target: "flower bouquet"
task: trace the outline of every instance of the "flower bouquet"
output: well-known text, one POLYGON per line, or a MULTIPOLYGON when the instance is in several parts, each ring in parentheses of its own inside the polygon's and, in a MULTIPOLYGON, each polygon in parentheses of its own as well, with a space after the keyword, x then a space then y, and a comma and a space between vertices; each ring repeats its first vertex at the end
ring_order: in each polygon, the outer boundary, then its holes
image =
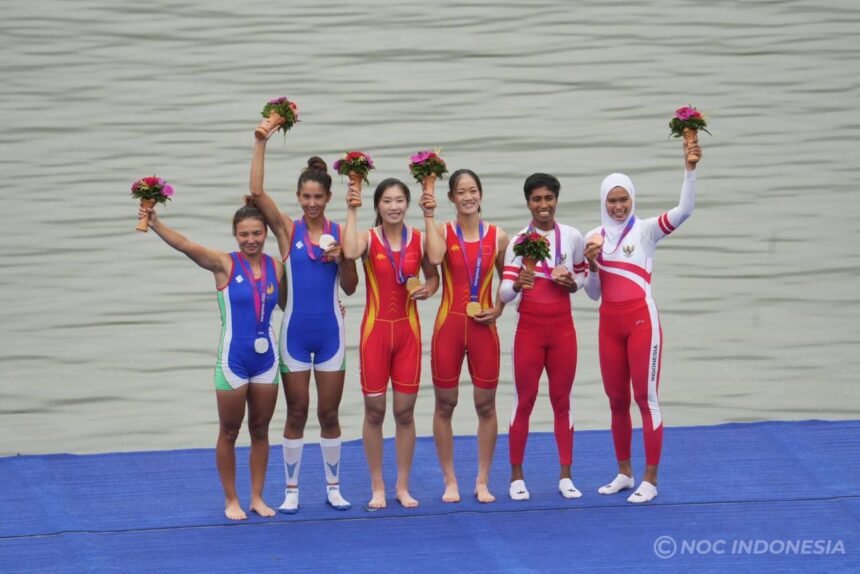
MULTIPOLYGON (((410 157, 409 169, 411 174, 418 183, 421 184, 423 192, 431 196, 433 195, 435 186, 435 180, 441 177, 448 172, 446 163, 439 154, 441 149, 437 148, 433 151, 421 151, 410 157)), ((426 205, 427 208, 431 209, 436 207, 435 198, 426 205)))
MULTIPOLYGON (((164 203, 172 198, 174 194, 174 189, 162 179, 155 176, 142 178, 134 183, 131 188, 131 196, 139 200, 142 207, 147 208, 151 208, 157 203, 164 203)), ((143 232, 148 232, 149 218, 146 214, 138 223, 136 230, 143 232)))
MULTIPOLYGON (((344 154, 344 156, 335 161, 333 165, 334 169, 341 175, 347 175, 351 183, 357 186, 360 193, 361 189, 362 181, 369 183, 368 174, 370 170, 375 168, 374 164, 370 156, 364 152, 356 151, 351 151, 344 154)), ((352 205, 359 208, 362 204, 360 199, 352 205)))
MULTIPOLYGON (((711 133, 706 129, 707 124, 703 115, 692 106, 688 106, 677 109, 674 116, 669 123, 671 134, 674 138, 684 137, 685 142, 689 145, 697 141, 697 133, 700 129, 709 134, 711 133)), ((699 156, 694 154, 687 155, 687 161, 694 164, 700 160, 699 156)))
POLYGON ((261 113, 264 119, 255 131, 255 137, 260 140, 264 140, 269 137, 271 133, 278 129, 282 130, 286 133, 298 120, 298 111, 295 103, 282 96, 267 102, 261 113))
MULTIPOLYGON (((549 240, 541 234, 534 231, 530 231, 519 235, 515 240, 513 249, 514 255, 522 257, 523 266, 530 271, 533 271, 537 262, 550 258, 549 240)), ((530 288, 532 287, 524 285, 523 288, 530 288)))

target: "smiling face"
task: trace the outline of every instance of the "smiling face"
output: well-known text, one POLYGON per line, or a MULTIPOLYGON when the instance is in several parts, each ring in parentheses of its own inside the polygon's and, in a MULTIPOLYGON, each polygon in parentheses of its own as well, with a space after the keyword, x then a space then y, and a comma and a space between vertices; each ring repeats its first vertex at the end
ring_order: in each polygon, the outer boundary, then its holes
POLYGON ((384 190, 379 199, 376 208, 383 222, 390 224, 397 224, 403 222, 408 205, 408 201, 406 196, 402 189, 397 185, 391 185, 384 190))
POLYGON ((266 236, 266 226, 260 219, 254 218, 246 218, 236 223, 235 235, 240 251, 247 257, 256 256, 263 252, 266 236))
POLYGON ((630 195, 627 190, 619 186, 615 186, 607 195, 605 203, 605 208, 609 216, 615 221, 622 222, 626 220, 630 212, 632 205, 632 200, 630 195))
POLYGON ((532 219, 538 227, 548 229, 552 227, 557 205, 557 196, 548 187, 538 187, 531 191, 529 196, 527 205, 532 215, 532 219))
POLYGON ((453 202, 458 213, 464 215, 472 215, 480 210, 482 196, 480 188, 474 178, 468 174, 464 174, 459 177, 453 190, 448 194, 449 200, 453 202))
POLYGON ((304 181, 297 193, 298 201, 305 215, 310 219, 316 219, 324 215, 326 204, 331 200, 331 193, 326 191, 325 187, 321 184, 315 181, 304 181))

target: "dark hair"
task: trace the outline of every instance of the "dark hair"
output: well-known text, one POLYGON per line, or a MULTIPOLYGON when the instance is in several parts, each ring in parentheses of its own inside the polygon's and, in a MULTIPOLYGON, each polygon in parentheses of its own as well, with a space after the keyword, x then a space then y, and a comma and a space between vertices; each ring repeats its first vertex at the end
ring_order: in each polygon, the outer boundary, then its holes
POLYGON ((449 178, 449 193, 453 194, 459 180, 462 176, 467 175, 474 179, 481 195, 482 196, 483 191, 480 179, 476 173, 469 169, 458 169, 451 174, 449 178))
POLYGON ((529 200, 532 192, 536 189, 544 187, 550 190, 557 199, 561 188, 558 178, 552 175, 543 173, 535 173, 526 178, 524 185, 524 194, 527 201, 529 200))
POLYGON ((267 224, 266 220, 263 214, 256 206, 254 199, 249 195, 245 195, 244 198, 245 205, 235 212, 232 225, 233 233, 235 236, 238 223, 247 219, 256 219, 262 222, 265 228, 267 224))
POLYGON ((383 222, 378 210, 378 205, 382 198, 383 193, 390 187, 399 187, 406 197, 407 205, 408 206, 411 200, 410 192, 407 186, 401 181, 395 178, 387 178, 379 183, 374 193, 374 208, 376 212, 376 218, 374 226, 378 226, 383 222))
MULTIPOLYGON (((482 184, 480 179, 476 173, 469 169, 464 168, 454 171, 449 177, 449 194, 452 198, 459 180, 464 176, 469 176, 475 181, 479 191, 479 195, 482 199, 483 193, 482 184)), ((482 210, 479 205, 478 211, 480 214, 482 210)))
POLYGON ((303 184, 307 182, 315 182, 321 185, 325 190, 327 194, 331 194, 331 188, 332 180, 327 171, 327 163, 318 156, 312 156, 307 161, 307 167, 303 170, 299 176, 297 186, 297 193, 300 193, 303 184))

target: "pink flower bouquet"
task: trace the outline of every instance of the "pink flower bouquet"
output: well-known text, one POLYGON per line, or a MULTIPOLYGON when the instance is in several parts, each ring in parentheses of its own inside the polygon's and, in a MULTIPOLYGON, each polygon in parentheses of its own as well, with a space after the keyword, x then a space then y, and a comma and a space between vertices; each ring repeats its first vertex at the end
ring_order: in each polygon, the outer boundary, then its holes
MULTIPOLYGON (((140 205, 146 208, 151 208, 157 203, 164 203, 172 198, 174 191, 173 187, 162 179, 155 176, 142 178, 134 183, 131 188, 131 194, 133 198, 140 200, 140 205)), ((143 232, 148 232, 148 215, 140 219, 136 229, 143 232)))
POLYGON ((261 113, 264 119, 255 131, 255 138, 262 140, 268 138, 270 134, 278 129, 283 130, 285 134, 298 120, 298 111, 295 103, 282 96, 268 101, 264 107, 261 113))
MULTIPOLYGON (((341 175, 347 175, 352 183, 356 184, 360 192, 362 181, 369 184, 368 176, 369 170, 376 168, 370 156, 364 152, 356 151, 351 151, 344 154, 344 156, 336 160, 333 165, 334 169, 341 175)), ((358 202, 354 202, 354 207, 361 207, 360 199, 358 202)))
POLYGON ((410 172, 417 182, 422 184, 426 178, 431 178, 441 177, 448 172, 446 162, 438 155, 440 150, 438 149, 434 151, 421 151, 410 157, 410 162, 409 166, 410 172))
MULTIPOLYGON (((697 134, 700 129, 709 134, 711 133, 706 129, 707 124, 703 115, 691 105, 677 109, 669 124, 671 135, 676 138, 683 137, 685 141, 688 145, 697 141, 697 134)), ((699 161, 699 156, 691 153, 686 159, 691 163, 695 163, 699 161)))

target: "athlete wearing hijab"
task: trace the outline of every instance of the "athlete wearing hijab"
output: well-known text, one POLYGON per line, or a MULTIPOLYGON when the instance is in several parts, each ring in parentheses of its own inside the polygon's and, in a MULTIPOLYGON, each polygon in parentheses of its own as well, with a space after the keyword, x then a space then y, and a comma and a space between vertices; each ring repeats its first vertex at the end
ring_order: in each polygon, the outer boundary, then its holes
POLYGON ((509 303, 519 296, 516 330, 512 352, 516 393, 509 435, 511 474, 510 497, 515 500, 529 500, 529 493, 525 484, 522 466, 529 429, 529 419, 536 401, 541 373, 546 370, 549 383, 549 392, 554 418, 554 432, 559 455, 560 469, 559 492, 566 498, 578 498, 582 495, 572 482, 573 423, 570 400, 576 369, 577 346, 570 297, 584 282, 587 265, 583 255, 584 242, 582 234, 574 228, 554 221, 560 184, 553 175, 537 173, 528 177, 524 184, 524 194, 533 220, 518 235, 536 231, 549 241, 550 258, 537 263, 533 271, 523 266, 522 257, 514 255, 515 238, 507 247, 502 281, 499 294, 502 303, 509 303))
MULTIPOLYGON (((585 285, 586 292, 594 300, 601 299, 599 329, 599 351, 601 372, 611 411, 611 426, 619 473, 611 482, 597 490, 601 494, 612 494, 634 487, 631 459, 632 424, 630 412, 632 380, 633 396, 641 412, 646 456, 646 467, 642 482, 627 501, 634 503, 648 502, 657 496, 657 477, 662 445, 663 419, 658 400, 662 347, 662 331, 656 307, 651 295, 652 260, 657 243, 677 229, 693 212, 695 200, 695 164, 686 161, 686 169, 679 205, 655 218, 640 220, 634 214, 636 192, 632 182, 626 175, 615 173, 606 177, 601 184, 601 208, 602 226, 588 233, 585 253, 590 269, 585 285)), ((698 142, 685 146, 685 159, 690 152, 702 157, 698 142)))

